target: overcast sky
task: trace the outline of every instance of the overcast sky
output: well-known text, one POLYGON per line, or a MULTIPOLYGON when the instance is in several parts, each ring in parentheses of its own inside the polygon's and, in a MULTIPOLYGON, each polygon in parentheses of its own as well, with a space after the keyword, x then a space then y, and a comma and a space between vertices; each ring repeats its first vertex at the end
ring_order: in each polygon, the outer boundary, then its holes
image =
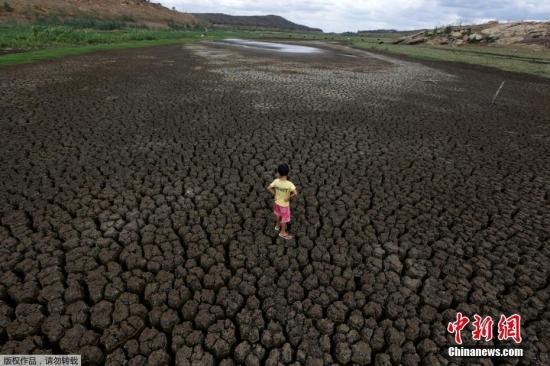
POLYGON ((174 7, 178 10, 188 12, 219 12, 235 15, 260 15, 273 14, 280 15, 294 22, 322 29, 327 32, 338 32, 385 28, 406 30, 461 23, 477 23, 495 19, 503 21, 518 20, 550 20, 550 0, 311 0, 307 1, 293 0, 156 0, 168 7, 174 7))

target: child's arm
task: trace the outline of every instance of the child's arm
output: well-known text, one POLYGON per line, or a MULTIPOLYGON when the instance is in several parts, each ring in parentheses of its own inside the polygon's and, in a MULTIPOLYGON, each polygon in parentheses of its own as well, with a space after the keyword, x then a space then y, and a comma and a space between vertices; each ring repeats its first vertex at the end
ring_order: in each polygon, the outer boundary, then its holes
POLYGON ((274 183, 273 181, 267 188, 267 191, 271 193, 273 197, 274 195, 275 197, 274 183))
POLYGON ((291 191, 289 196, 287 200, 288 201, 294 197, 296 197, 298 194, 298 192, 296 188, 295 190, 291 191))

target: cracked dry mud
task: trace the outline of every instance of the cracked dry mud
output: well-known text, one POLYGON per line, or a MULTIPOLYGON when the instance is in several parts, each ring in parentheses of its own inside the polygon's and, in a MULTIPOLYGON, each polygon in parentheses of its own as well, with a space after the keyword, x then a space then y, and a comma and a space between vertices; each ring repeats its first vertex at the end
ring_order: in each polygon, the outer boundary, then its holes
MULTIPOLYGON (((129 365, 309 365, 338 364, 359 365, 550 364, 550 324, 548 276, 550 264, 550 82, 466 66, 408 62, 326 44, 323 55, 278 55, 216 44, 202 43, 88 55, 0 70, 0 242, 0 353, 81 353, 86 364, 129 365), (449 359, 445 349, 454 342, 446 327, 458 310, 467 315, 522 314, 523 359, 449 359), (300 194, 293 204, 293 241, 278 239, 273 229, 269 195, 265 190, 279 162, 288 162, 300 194), (489 102, 503 78, 508 80, 494 107, 489 102)), ((465 333, 466 344, 477 344, 465 333)), ((494 340, 493 344, 502 347, 509 343, 494 340)))

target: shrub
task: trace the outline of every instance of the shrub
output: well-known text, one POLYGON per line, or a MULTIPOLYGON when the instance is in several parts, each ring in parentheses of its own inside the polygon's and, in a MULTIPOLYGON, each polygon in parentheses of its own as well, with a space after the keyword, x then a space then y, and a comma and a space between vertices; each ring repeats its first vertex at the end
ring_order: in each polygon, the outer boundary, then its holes
POLYGON ((74 19, 69 19, 63 22, 63 25, 74 28, 85 28, 103 30, 116 30, 123 29, 127 27, 127 22, 120 20, 111 20, 105 21, 86 18, 76 18, 74 19))
POLYGON ((52 16, 48 17, 38 17, 35 22, 36 25, 47 26, 57 25, 61 25, 62 23, 60 19, 56 16, 52 16))
POLYGON ((125 14, 119 17, 119 20, 123 22, 135 22, 135 19, 129 15, 125 14))
POLYGON ((6 12, 12 12, 14 9, 10 4, 5 1, 4 2, 2 6, 2 10, 6 12))
POLYGON ((187 28, 187 27, 184 23, 183 25, 179 23, 178 23, 172 19, 170 19, 167 23, 169 28, 171 29, 178 30, 186 30, 187 28))

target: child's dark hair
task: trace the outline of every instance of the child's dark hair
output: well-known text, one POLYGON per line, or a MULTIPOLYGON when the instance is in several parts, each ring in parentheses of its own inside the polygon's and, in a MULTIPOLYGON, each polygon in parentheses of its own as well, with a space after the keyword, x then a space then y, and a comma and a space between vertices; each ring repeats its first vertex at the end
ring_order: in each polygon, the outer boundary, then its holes
POLYGON ((277 170, 279 175, 282 176, 288 176, 290 170, 288 165, 286 164, 282 164, 278 166, 277 170))

